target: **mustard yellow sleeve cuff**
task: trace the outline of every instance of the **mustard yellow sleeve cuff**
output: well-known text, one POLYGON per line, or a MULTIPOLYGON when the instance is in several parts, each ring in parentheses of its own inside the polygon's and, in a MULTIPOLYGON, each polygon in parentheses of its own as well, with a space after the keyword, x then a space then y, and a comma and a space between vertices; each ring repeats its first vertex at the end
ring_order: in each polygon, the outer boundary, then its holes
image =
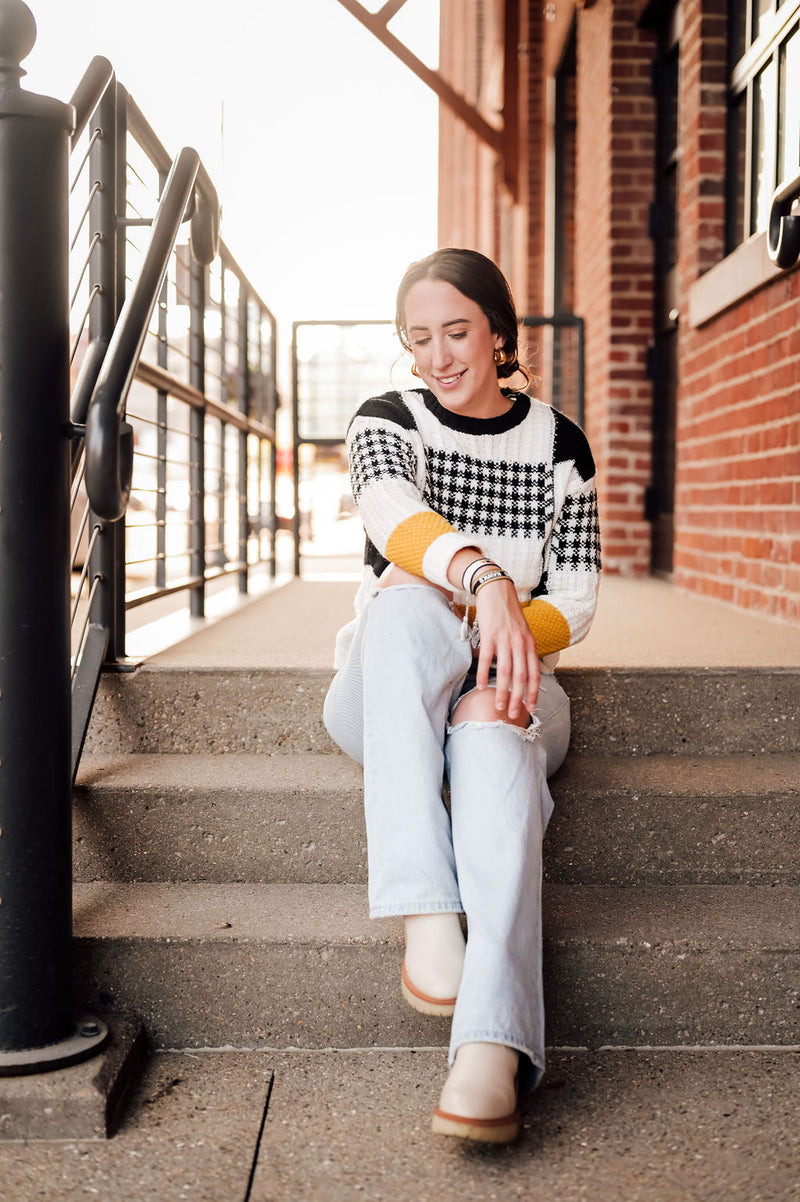
POLYGON ((523 605, 523 611, 530 629, 535 639, 539 656, 544 656, 562 650, 571 644, 570 628, 564 616, 555 606, 541 599, 535 599, 523 605))
MULTIPOLYGON (((426 510, 406 518, 395 527, 387 541, 386 556, 392 563, 417 576, 422 577, 426 574, 423 567, 426 556, 435 542, 446 535, 457 535, 456 531, 446 519, 432 511, 426 510)), ((465 539, 465 545, 470 545, 465 539)))

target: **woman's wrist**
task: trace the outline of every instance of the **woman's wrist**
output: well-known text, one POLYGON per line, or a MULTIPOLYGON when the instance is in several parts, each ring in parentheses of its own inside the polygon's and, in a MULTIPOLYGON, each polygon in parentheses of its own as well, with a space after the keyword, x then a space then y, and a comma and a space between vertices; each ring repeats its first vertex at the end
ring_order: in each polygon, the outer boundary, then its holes
POLYGON ((450 565, 447 575, 453 586, 472 597, 477 597, 478 592, 488 584, 501 580, 511 580, 510 576, 503 568, 490 558, 481 554, 478 548, 468 549, 456 554, 450 565))
POLYGON ((481 556, 471 561, 464 570, 462 578, 462 590, 467 593, 472 593, 472 581, 475 576, 480 570, 495 566, 489 558, 481 556))

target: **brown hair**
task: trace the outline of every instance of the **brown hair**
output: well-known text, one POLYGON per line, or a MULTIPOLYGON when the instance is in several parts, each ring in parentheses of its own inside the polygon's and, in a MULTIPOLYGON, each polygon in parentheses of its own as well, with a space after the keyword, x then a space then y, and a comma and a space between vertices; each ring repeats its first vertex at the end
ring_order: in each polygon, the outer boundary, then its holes
POLYGON ((519 372, 530 382, 530 373, 518 360, 518 321, 514 299, 506 278, 493 261, 477 251, 455 248, 444 248, 411 265, 407 270, 398 288, 395 321, 399 338, 404 348, 413 353, 405 327, 405 305, 407 294, 413 285, 424 279, 440 280, 450 284, 480 307, 489 322, 492 333, 502 336, 506 362, 496 366, 497 377, 504 380, 519 372))

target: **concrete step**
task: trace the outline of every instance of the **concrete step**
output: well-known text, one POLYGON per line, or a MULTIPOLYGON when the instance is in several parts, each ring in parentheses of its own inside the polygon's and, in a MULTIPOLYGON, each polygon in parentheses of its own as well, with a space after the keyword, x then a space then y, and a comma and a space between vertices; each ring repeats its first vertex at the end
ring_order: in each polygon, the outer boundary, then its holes
POLYGON ((360 767, 342 755, 213 755, 198 753, 187 756, 161 754, 87 758, 83 761, 74 793, 74 879, 79 880, 289 883, 356 883, 366 881, 366 851, 360 767))
POLYGON ((625 886, 652 884, 800 884, 800 813, 796 802, 800 777, 800 751, 795 753, 703 756, 569 756, 550 786, 556 804, 545 842, 545 875, 554 882, 625 886))
MULTIPOLYGON (((84 759, 75 793, 75 878, 79 880, 287 883, 358 883, 367 880, 361 769, 342 755, 161 755, 157 753, 84 759)), ((612 884, 800 883, 800 817, 796 802, 800 754, 722 756, 570 757, 551 783, 556 808, 546 840, 546 876, 555 883, 612 884)))
MULTIPOLYGON (((800 668, 565 669, 558 675, 573 700, 573 752, 592 755, 657 754, 715 755, 797 751, 800 747, 800 668)), ((87 741, 87 753, 290 752, 331 752, 335 749, 321 722, 322 703, 331 675, 329 670, 309 668, 211 668, 146 665, 132 673, 107 675, 102 679, 87 741)))
MULTIPOLYGON (((92 883, 75 886, 75 1000, 94 1010, 120 1011, 139 1017, 157 1047, 247 1046, 284 1047, 424 1046, 444 1042, 446 1025, 408 1009, 400 996, 401 924, 399 920, 369 921, 362 885, 190 885, 92 883)), ((717 886, 625 888, 548 885, 544 900, 545 968, 548 1003, 548 1044, 561 1046, 749 1044, 800 1045, 800 887, 717 886)))
POLYGON ((797 1121, 797 1053, 761 1050, 551 1050, 542 1086, 523 1101, 520 1142, 511 1148, 472 1148, 430 1134, 431 1116, 446 1074, 446 1052, 440 1048, 259 1052, 167 1052, 152 1056, 117 1135, 110 1142, 32 1141, 3 1144, 3 1195, 17 1202, 100 1200, 104 1202, 217 1202, 247 1198, 254 1202, 388 1202, 515 1202, 786 1202, 797 1197, 800 1151, 797 1121))

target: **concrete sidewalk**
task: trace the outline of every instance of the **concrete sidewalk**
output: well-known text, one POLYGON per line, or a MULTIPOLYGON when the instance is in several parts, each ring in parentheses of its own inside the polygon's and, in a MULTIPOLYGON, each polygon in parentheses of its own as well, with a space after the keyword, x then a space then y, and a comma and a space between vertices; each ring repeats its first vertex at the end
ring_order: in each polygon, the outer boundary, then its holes
MULTIPOLYGON (((579 668, 690 667, 800 667, 800 629, 693 596, 657 579, 604 578, 596 617, 587 639, 561 654, 560 665, 579 668)), ((330 668, 337 629, 352 618, 356 583, 291 580, 156 656, 152 662, 165 667, 330 668)))
POLYGON ((447 1066, 444 1049, 361 1049, 332 1051, 158 1053, 151 1060, 116 1137, 107 1143, 4 1144, 0 1150, 0 1195, 9 1202, 77 1202, 96 1197, 105 1202, 289 1202, 451 1202, 523 1199, 533 1202, 785 1202, 800 1196, 800 1140, 796 1119, 797 1051, 566 1049, 552 1052, 542 1087, 525 1102, 520 1143, 506 1148, 472 1145, 431 1135, 430 1119, 447 1066))

